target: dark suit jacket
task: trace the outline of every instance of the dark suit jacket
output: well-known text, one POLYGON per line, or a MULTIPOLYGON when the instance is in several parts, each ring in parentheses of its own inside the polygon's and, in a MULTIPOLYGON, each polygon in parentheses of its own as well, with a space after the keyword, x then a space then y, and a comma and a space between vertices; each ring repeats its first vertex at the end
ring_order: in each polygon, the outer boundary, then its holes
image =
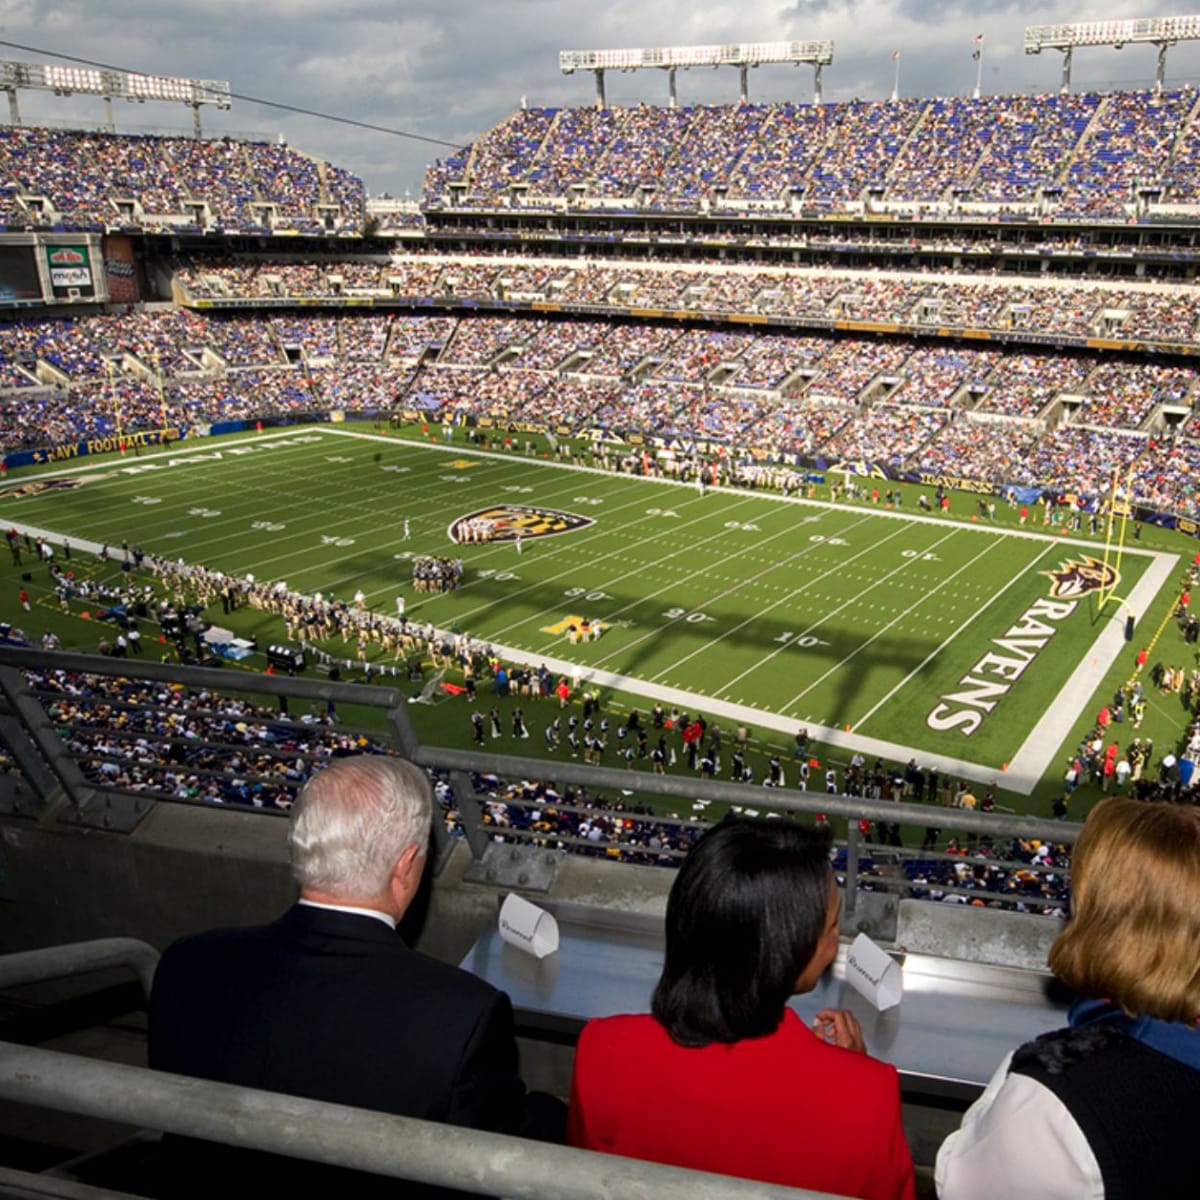
POLYGON ((382 922, 365 916, 298 905, 267 926, 215 931, 182 939, 167 949, 156 972, 150 1006, 149 1059, 151 1068, 381 1111, 491 1130, 539 1135, 530 1125, 518 1064, 511 1005, 506 995, 474 976, 412 950, 382 922))

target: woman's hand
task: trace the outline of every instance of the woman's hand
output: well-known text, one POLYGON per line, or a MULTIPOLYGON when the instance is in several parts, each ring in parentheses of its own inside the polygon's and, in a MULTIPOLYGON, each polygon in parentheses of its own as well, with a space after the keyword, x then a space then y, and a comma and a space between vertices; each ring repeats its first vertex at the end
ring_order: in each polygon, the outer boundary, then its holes
POLYGON ((817 1013, 813 1025, 813 1029, 817 1036, 833 1045, 860 1053, 866 1053, 865 1043, 859 1022, 850 1011, 835 1009, 824 1009, 817 1013))

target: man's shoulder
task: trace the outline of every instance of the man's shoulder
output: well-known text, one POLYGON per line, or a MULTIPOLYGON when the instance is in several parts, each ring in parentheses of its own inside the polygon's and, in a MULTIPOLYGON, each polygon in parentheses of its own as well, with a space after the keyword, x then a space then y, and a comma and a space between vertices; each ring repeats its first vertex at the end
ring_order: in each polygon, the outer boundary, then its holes
POLYGON ((480 1006, 485 1006, 498 1000, 507 1000, 506 994, 479 977, 464 969, 434 958, 418 950, 408 950, 404 957, 405 968, 413 978, 422 980, 443 993, 453 992, 459 1001, 471 1001, 480 1006))
POLYGON ((491 984, 461 968, 408 947, 401 937, 373 918, 298 907, 266 925, 217 929, 182 937, 168 948, 159 967, 186 966, 192 969, 244 963, 256 969, 269 967, 279 956, 290 961, 300 955, 314 967, 323 960, 328 968, 336 960, 339 975, 365 973, 381 982, 389 978, 403 980, 407 989, 429 992, 443 999, 453 997, 454 1003, 484 1007, 504 995, 491 984))
POLYGON ((163 953, 160 964, 217 954, 226 954, 240 950, 252 951, 268 943, 276 936, 272 924, 218 928, 181 936, 171 943, 163 953))

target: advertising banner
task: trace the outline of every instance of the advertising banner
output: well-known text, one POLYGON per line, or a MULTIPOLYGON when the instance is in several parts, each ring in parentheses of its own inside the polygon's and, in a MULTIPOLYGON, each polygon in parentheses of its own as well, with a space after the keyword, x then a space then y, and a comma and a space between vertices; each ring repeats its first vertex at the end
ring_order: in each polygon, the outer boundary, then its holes
POLYGON ((109 298, 112 302, 120 304, 132 304, 140 301, 140 290, 132 239, 121 234, 104 237, 102 244, 103 263, 109 298))
POLYGON ((61 245, 46 244, 44 248, 50 279, 52 296, 57 300, 92 299, 95 295, 89 249, 86 244, 61 245))

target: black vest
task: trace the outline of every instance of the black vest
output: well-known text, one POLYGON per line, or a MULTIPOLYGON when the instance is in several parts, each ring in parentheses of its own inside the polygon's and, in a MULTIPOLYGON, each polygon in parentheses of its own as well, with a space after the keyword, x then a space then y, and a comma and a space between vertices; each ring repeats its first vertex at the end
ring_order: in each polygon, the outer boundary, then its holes
MULTIPOLYGON (((1103 1179, 1106 1200, 1169 1200, 1200 1195, 1200 1157, 1193 1142, 1200 1134, 1200 1072, 1112 1028, 1097 1026, 1053 1031, 1021 1047, 1014 1055, 1010 1070, 1034 1079, 1056 1095, 1077 1123, 1096 1158, 1103 1179)), ((1037 1163, 1027 1164, 1036 1175, 1037 1163)))

